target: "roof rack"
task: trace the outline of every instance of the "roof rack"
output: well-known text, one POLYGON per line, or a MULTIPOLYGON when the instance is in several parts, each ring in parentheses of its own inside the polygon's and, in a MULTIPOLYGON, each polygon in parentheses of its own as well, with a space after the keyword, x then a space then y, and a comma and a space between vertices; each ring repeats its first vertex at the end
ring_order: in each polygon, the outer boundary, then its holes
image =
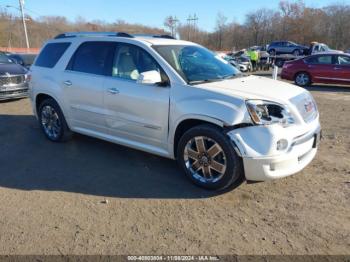
POLYGON ((157 38, 172 39, 174 40, 177 39, 172 36, 168 35, 163 35, 147 34, 134 34, 131 36, 138 37, 153 38, 157 38))
POLYGON ((133 38, 135 37, 127 33, 121 32, 66 32, 68 33, 63 33, 56 36, 55 39, 69 38, 80 37, 122 37, 133 38))

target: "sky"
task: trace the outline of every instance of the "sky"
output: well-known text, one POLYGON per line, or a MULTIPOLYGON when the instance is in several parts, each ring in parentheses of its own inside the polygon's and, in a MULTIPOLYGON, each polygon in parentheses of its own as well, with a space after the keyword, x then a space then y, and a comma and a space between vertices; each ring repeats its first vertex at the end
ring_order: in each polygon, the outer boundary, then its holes
MULTIPOLYGON (((214 30, 217 15, 220 11, 230 21, 243 22, 246 14, 262 7, 269 8, 277 8, 280 0, 171 0, 134 0, 130 1, 124 0, 31 0, 25 0, 25 4, 26 12, 33 17, 37 17, 41 15, 55 15, 64 16, 73 21, 79 16, 89 20, 103 20, 107 22, 113 22, 120 19, 132 23, 137 23, 149 26, 162 27, 165 17, 171 15, 176 16, 182 23, 186 23, 187 16, 196 14, 199 19, 198 26, 202 29, 210 31, 214 30)), ((306 5, 312 7, 321 7, 329 5, 333 3, 343 3, 350 4, 350 0, 305 0, 306 5)), ((0 7, 4 7, 10 5, 18 7, 18 0, 0 0, 0 7)), ((13 8, 9 8, 14 14, 19 12, 13 8)))

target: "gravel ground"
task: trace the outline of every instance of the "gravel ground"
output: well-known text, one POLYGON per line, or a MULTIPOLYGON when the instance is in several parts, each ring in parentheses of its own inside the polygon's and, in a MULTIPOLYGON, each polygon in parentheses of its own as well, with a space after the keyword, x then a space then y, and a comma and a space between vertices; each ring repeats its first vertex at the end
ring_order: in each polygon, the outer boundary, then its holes
POLYGON ((317 86, 310 88, 318 103, 324 135, 317 158, 304 171, 294 176, 268 183, 244 184, 234 190, 219 195, 199 189, 190 184, 173 161, 76 134, 74 140, 64 144, 52 144, 44 138, 32 114, 28 99, 0 103, 0 254, 204 254, 260 254, 350 254, 350 88, 317 86))

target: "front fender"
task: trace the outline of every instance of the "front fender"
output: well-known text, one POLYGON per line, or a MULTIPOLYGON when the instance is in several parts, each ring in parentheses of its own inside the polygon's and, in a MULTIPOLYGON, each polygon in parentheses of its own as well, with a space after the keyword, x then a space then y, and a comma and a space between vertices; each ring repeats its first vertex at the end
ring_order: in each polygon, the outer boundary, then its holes
POLYGON ((237 125, 243 123, 250 123, 250 118, 246 109, 245 102, 237 100, 232 103, 210 98, 205 99, 187 99, 176 103, 171 109, 170 114, 170 118, 169 141, 169 152, 173 152, 174 143, 175 135, 177 128, 183 121, 190 120, 199 120, 214 124, 221 127, 225 127, 237 125))

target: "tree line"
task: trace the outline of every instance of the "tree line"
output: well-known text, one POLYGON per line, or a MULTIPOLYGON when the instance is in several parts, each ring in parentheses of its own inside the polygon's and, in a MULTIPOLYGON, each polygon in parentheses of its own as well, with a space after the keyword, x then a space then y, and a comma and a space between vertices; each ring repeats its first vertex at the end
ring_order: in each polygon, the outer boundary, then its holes
MULTIPOLYGON (((182 24, 178 25, 177 30, 181 39, 197 42, 214 50, 238 50, 256 45, 266 45, 273 41, 286 40, 308 45, 314 41, 320 42, 328 44, 331 48, 342 50, 350 48, 350 4, 335 4, 320 8, 307 7, 303 1, 280 1, 278 9, 274 9, 262 8, 246 14, 244 23, 231 22, 223 14, 219 13, 216 20, 216 26, 213 32, 202 30, 194 25, 186 24, 182 24)), ((168 17, 165 21, 169 21, 168 17)))
MULTIPOLYGON (((168 21, 174 21, 168 16, 164 23, 165 29, 146 26, 139 24, 133 24, 120 20, 113 23, 108 23, 102 20, 88 21, 80 16, 73 22, 62 16, 45 16, 35 19, 30 16, 26 17, 31 47, 41 47, 43 42, 63 32, 76 31, 109 31, 133 33, 166 34, 174 33, 181 39, 193 41, 215 50, 238 50, 256 45, 265 45, 278 40, 288 40, 307 45, 313 41, 327 43, 331 48, 343 50, 350 48, 350 4, 343 3, 330 5, 322 8, 314 8, 306 6, 302 0, 293 1, 282 0, 277 9, 262 8, 246 14, 244 22, 231 21, 221 13, 217 14, 215 30, 207 31, 199 28, 193 23, 178 23, 176 27, 168 21)), ((4 9, 0 9, 0 47, 24 47, 25 43, 21 18, 8 12, 4 9)))
MULTIPOLYGON (((108 23, 101 20, 88 21, 81 17, 79 17, 73 22, 62 16, 43 16, 35 19, 28 15, 26 16, 30 47, 41 47, 44 42, 49 39, 55 37, 55 36, 64 32, 89 31, 97 32, 101 31, 116 32, 125 32, 133 34, 141 33, 152 34, 168 34, 164 29, 151 27, 139 24, 131 24, 122 20, 118 20, 112 23, 108 23)), ((25 42, 23 26, 21 18, 17 16, 13 16, 12 14, 0 9, 0 47, 25 47, 25 42)))

